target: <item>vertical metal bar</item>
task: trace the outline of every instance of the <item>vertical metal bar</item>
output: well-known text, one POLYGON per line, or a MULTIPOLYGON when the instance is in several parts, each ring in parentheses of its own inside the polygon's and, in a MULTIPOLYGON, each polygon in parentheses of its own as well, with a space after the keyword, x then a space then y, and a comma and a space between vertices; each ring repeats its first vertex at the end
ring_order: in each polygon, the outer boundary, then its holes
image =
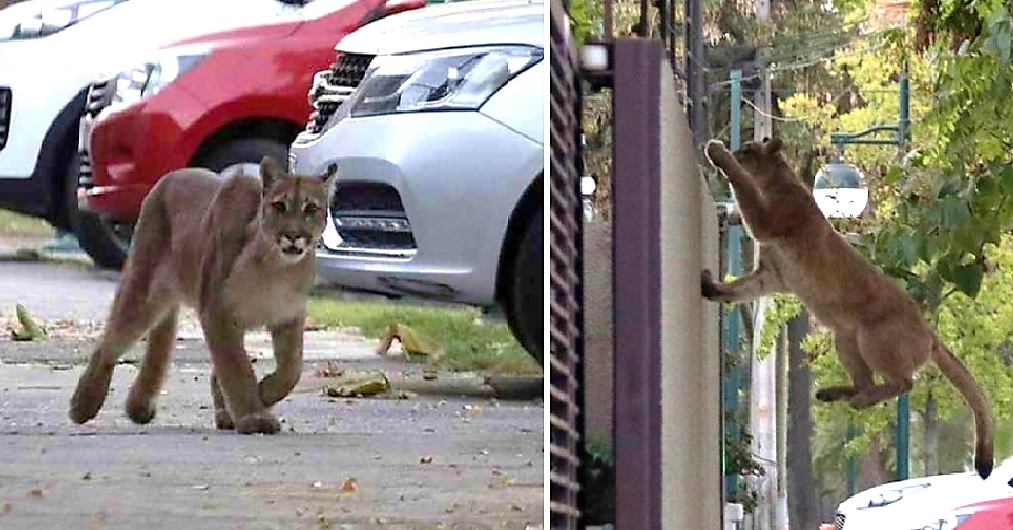
MULTIPOLYGON (((741 71, 736 69, 731 72, 730 99, 730 145, 733 150, 738 150, 741 142, 741 71)), ((740 315, 738 307, 725 307, 723 311, 722 326, 722 350, 728 354, 737 354, 740 349, 740 315)), ((726 273, 735 276, 741 275, 742 265, 742 250, 741 246, 742 232, 741 225, 726 225, 727 267, 726 273)), ((739 409, 739 393, 742 383, 742 368, 740 364, 732 368, 724 379, 722 391, 725 414, 733 413, 739 409)), ((738 476, 735 470, 724 467, 726 495, 732 495, 738 488, 738 476)), ((738 438, 741 430, 736 427, 736 422, 728 422, 725 426, 725 436, 738 438)))
POLYGON ((906 480, 909 476, 909 420, 910 416, 909 401, 909 394, 905 393, 898 398, 897 405, 897 422, 896 431, 897 457, 896 480, 906 480))
POLYGON ((658 290, 660 283, 660 214, 658 196, 660 189, 660 149, 658 108, 660 96, 659 64, 662 59, 662 48, 651 41, 639 39, 616 40, 614 51, 614 218, 614 341, 615 347, 614 428, 616 475, 616 527, 620 529, 661 529, 661 494, 661 411, 660 328, 661 302, 658 290))
POLYGON ((741 128, 742 72, 738 69, 733 69, 730 75, 730 149, 734 151, 741 147, 741 128))
POLYGON ((604 0, 604 35, 606 40, 611 40, 614 35, 614 9, 613 0, 604 0))
POLYGON ((650 35, 649 16, 649 0, 641 0, 640 5, 641 15, 637 35, 643 37, 647 37, 650 35))
MULTIPOLYGON (((909 475, 909 433, 910 417, 909 394, 905 393, 898 398, 897 405, 897 427, 896 432, 897 454, 897 480, 907 479, 909 475)), ((900 79, 898 141, 899 152, 898 157, 903 158, 909 132, 909 97, 908 68, 907 61, 904 61, 900 79)))
MULTIPOLYGON (((852 455, 848 455, 846 463, 846 480, 847 496, 853 496, 856 492, 856 458, 852 455)), ((849 444, 854 439, 857 434, 853 420, 848 419, 846 440, 849 444)))
POLYGON ((690 127, 693 133, 694 143, 699 145, 707 134, 707 123, 705 103, 706 95, 704 74, 706 67, 703 61, 704 55, 703 26, 702 8, 699 0, 686 0, 687 6, 687 64, 686 69, 689 97, 691 104, 689 116, 690 127))

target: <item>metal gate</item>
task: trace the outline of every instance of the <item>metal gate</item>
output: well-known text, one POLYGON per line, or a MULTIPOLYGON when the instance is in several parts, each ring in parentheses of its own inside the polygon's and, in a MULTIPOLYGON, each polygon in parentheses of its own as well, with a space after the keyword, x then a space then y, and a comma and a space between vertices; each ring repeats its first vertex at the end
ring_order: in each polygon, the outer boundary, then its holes
POLYGON ((550 248, 550 354, 547 367, 550 381, 550 504, 550 527, 554 529, 583 529, 580 513, 581 446, 583 433, 582 402, 583 317, 582 312, 582 205, 580 191, 580 142, 579 111, 580 99, 575 48, 571 40, 567 16, 561 0, 552 0, 550 11, 550 74, 551 82, 549 200, 550 248))

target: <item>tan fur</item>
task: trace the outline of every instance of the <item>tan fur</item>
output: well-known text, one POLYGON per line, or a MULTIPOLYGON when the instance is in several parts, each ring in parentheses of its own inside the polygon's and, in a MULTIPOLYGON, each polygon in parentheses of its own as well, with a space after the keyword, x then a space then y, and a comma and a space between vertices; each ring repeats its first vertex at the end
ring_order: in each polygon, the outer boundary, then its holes
POLYGON ((324 176, 287 176, 276 161, 266 156, 261 165, 262 178, 240 174, 226 178, 206 170, 187 167, 162 177, 143 202, 134 238, 104 333, 71 399, 70 418, 78 424, 92 419, 103 405, 117 359, 144 334, 148 333, 147 350, 126 402, 127 415, 136 423, 147 424, 155 415, 155 404, 174 351, 177 319, 181 303, 196 308, 214 368, 211 383, 217 427, 245 433, 275 433, 281 426, 268 409, 292 390, 301 375, 305 303, 315 275, 315 245, 324 228, 329 195, 337 169, 332 165, 324 176), (244 348, 244 331, 265 325, 271 332, 277 368, 258 383, 244 348))
POLYGON ((807 187, 799 180, 780 151, 781 141, 776 139, 762 143, 749 142, 733 155, 721 142, 712 140, 705 148, 710 161, 726 175, 735 192, 741 216, 759 245, 758 265, 750 274, 729 283, 714 282, 708 270, 702 273, 702 291, 708 299, 721 302, 742 302, 778 292, 794 292, 811 313, 834 333, 839 358, 854 384, 824 388, 815 395, 821 401, 846 400, 857 409, 865 408, 910 391, 916 371, 931 358, 963 395, 974 413, 976 429, 975 468, 984 479, 992 472, 994 421, 989 403, 971 373, 940 341, 924 321, 915 302, 892 279, 856 252, 825 219, 807 187), (883 383, 875 382, 873 373, 881 374, 883 383))

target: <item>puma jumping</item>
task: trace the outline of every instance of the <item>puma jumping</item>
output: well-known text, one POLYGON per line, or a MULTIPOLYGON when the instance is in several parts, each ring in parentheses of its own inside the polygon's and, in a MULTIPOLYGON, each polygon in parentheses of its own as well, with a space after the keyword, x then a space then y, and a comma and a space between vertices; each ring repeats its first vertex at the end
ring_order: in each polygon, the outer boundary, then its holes
POLYGON ((846 400, 859 410, 910 391, 916 371, 931 359, 963 395, 975 415, 976 440, 974 466, 980 477, 987 478, 993 469, 994 416, 982 390, 964 364, 945 347, 923 319, 915 302, 888 276, 854 250, 825 219, 807 187, 799 180, 781 151, 782 141, 774 139, 760 143, 748 142, 733 155, 720 141, 712 140, 706 144, 706 156, 725 175, 734 189, 742 218, 760 248, 755 270, 729 283, 715 282, 708 270, 702 273, 702 295, 712 302, 743 302, 778 292, 793 292, 819 321, 833 332, 841 363, 850 376, 854 385, 820 388, 815 397, 822 401, 846 400), (882 383, 874 381, 874 372, 882 375, 882 383))
POLYGON ((70 419, 81 424, 95 417, 105 400, 117 359, 147 332, 147 350, 127 398, 126 413, 133 422, 144 425, 154 419, 156 400, 166 375, 174 349, 178 313, 182 303, 196 309, 212 361, 211 391, 215 408, 215 427, 246 433, 276 433, 281 426, 268 408, 288 395, 301 377, 306 300, 315 276, 315 245, 325 226, 325 216, 337 168, 332 164, 322 176, 288 175, 276 160, 266 156, 260 164, 261 178, 241 174, 225 177, 204 169, 184 168, 162 177, 143 202, 134 237, 103 336, 94 351, 71 400, 70 419), (258 382, 244 348, 244 331, 265 325, 271 332, 277 369, 258 382))

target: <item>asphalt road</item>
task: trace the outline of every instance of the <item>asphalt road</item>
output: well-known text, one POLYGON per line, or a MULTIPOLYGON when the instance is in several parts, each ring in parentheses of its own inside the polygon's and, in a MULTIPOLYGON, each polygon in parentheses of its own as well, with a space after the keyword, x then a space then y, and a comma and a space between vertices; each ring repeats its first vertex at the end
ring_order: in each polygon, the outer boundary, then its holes
MULTIPOLYGON (((512 402, 442 396, 413 397, 409 399, 334 399, 315 393, 292 394, 274 409, 283 419, 282 434, 245 436, 214 430, 208 380, 210 372, 202 342, 193 333, 178 342, 181 356, 173 368, 154 423, 136 427, 123 415, 124 396, 136 370, 130 363, 118 366, 106 407, 95 420, 83 426, 73 425, 66 417, 68 399, 115 290, 117 276, 77 266, 0 262, 0 319, 10 321, 15 303, 22 303, 48 322, 64 322, 51 339, 38 343, 12 343, 5 328, 0 343, 0 529, 191 529, 541 528, 544 498, 543 403, 539 401, 512 402)), ((372 366, 352 338, 320 336, 317 343, 331 341, 334 347, 317 351, 317 360, 332 358, 347 367, 372 366)), ((255 365, 261 374, 272 365, 269 359, 255 365)))

